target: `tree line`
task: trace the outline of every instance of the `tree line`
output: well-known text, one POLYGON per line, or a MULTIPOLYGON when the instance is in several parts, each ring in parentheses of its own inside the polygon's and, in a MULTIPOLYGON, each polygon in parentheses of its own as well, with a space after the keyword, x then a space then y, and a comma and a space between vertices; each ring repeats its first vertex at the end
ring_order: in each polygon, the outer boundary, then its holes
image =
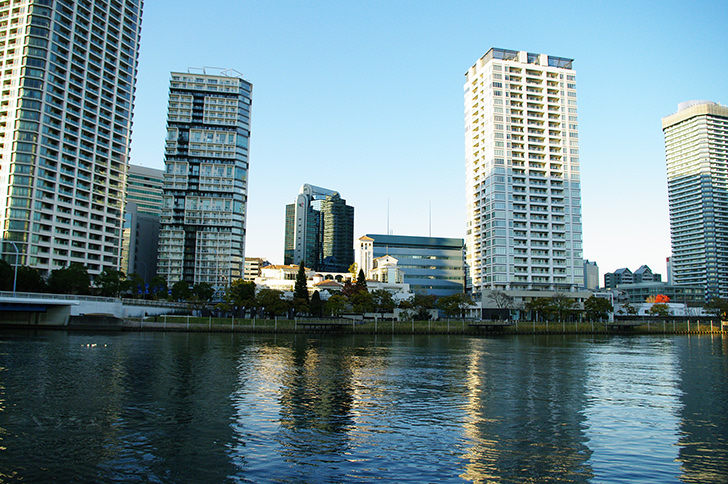
POLYGON ((206 282, 191 285, 185 281, 179 281, 168 287, 166 280, 157 275, 146 284, 137 273, 126 275, 121 271, 106 269, 93 278, 82 263, 73 263, 64 268, 54 270, 46 277, 37 269, 26 266, 18 266, 16 280, 14 267, 0 258, 0 291, 12 291, 14 283, 17 292, 87 295, 173 301, 191 303, 196 309, 206 312, 214 310, 240 317, 258 315, 271 317, 282 316, 338 317, 347 312, 359 314, 368 313, 390 314, 397 308, 403 310, 408 319, 429 320, 433 309, 440 309, 451 317, 461 317, 472 303, 471 297, 460 293, 449 296, 438 297, 426 294, 416 294, 409 299, 396 301, 390 292, 382 289, 368 291, 364 274, 360 271, 355 283, 345 282, 341 292, 336 292, 324 301, 318 291, 309 296, 304 268, 302 264, 297 275, 292 299, 286 299, 283 291, 266 288, 256 290, 255 282, 236 280, 216 297, 215 288, 206 282))
POLYGON ((123 297, 139 299, 146 299, 180 301, 196 300, 207 301, 213 297, 215 290, 207 283, 198 284, 191 287, 185 282, 179 282, 168 288, 166 280, 162 277, 156 276, 147 283, 136 273, 127 275, 118 270, 106 269, 94 277, 89 274, 85 264, 73 263, 64 268, 52 270, 46 278, 40 270, 26 266, 17 266, 17 278, 15 268, 0 258, 0 291, 12 291, 15 286, 16 292, 46 293, 102 296, 107 297, 123 297))
MULTIPOLYGON (((191 285, 185 281, 178 281, 169 288, 164 278, 156 276, 147 283, 137 274, 126 275, 121 271, 107 269, 92 278, 83 264, 73 263, 64 268, 54 270, 46 277, 37 269, 26 266, 18 266, 16 279, 15 268, 0 258, 0 291, 11 291, 14 285, 17 292, 69 294, 161 300, 192 303, 202 309, 214 309, 239 316, 261 314, 271 317, 285 315, 289 316, 336 317, 348 312, 358 314, 369 313, 390 314, 397 308, 403 311, 405 319, 430 320, 432 309, 439 309, 449 317, 465 317, 465 311, 474 303, 468 294, 460 293, 440 297, 418 293, 409 299, 395 300, 390 292, 382 289, 368 291, 364 272, 360 270, 355 282, 345 281, 341 292, 336 292, 324 301, 317 290, 309 296, 304 265, 299 266, 292 300, 285 299, 283 291, 266 288, 256 291, 255 282, 236 280, 217 298, 217 303, 212 305, 216 292, 208 282, 191 285)), ((574 300, 562 293, 549 297, 535 298, 521 307, 529 312, 530 319, 548 321, 567 321, 583 316, 589 320, 604 321, 613 310, 612 304, 606 299, 592 296, 585 300, 582 307, 574 300)), ((500 313, 509 319, 511 310, 515 309, 513 297, 502 291, 493 291, 488 297, 500 313)), ((723 319, 728 319, 728 300, 713 298, 703 307, 723 319)), ((667 304, 656 300, 650 310, 650 316, 666 317, 670 314, 667 304)), ((628 303, 623 309, 627 315, 635 315, 638 309, 628 303)))
POLYGON ((300 264, 294 285, 293 298, 285 299, 283 291, 266 288, 256 291, 255 283, 247 281, 237 280, 230 285, 225 294, 224 302, 217 307, 236 316, 243 317, 259 314, 271 318, 285 315, 289 317, 338 317, 346 313, 362 314, 373 313, 381 315, 390 314, 397 308, 403 311, 406 319, 430 320, 432 309, 439 309, 451 317, 461 317, 472 303, 471 297, 461 293, 440 297, 418 293, 406 300, 395 300, 391 292, 381 289, 369 291, 363 271, 360 270, 356 282, 346 281, 343 285, 342 290, 331 295, 327 300, 323 300, 319 292, 315 291, 309 296, 304 265, 300 264))

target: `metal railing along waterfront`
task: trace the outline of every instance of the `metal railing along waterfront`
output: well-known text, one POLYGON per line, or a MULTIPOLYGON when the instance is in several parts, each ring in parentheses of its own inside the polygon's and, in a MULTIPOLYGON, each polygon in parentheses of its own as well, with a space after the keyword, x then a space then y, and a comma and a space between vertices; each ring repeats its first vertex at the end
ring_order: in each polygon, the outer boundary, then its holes
POLYGON ((24 299, 37 299, 66 300, 111 303, 115 303, 120 302, 125 305, 165 307, 180 309, 190 309, 189 303, 157 300, 106 297, 98 296, 67 294, 39 293, 29 292, 22 292, 0 291, 0 297, 24 299))
POLYGON ((407 320, 403 321, 336 318, 240 318, 182 315, 159 315, 151 317, 127 319, 124 326, 129 330, 170 331, 190 331, 274 333, 337 333, 370 334, 454 334, 478 335, 491 334, 538 334, 542 335, 557 334, 712 334, 728 332, 728 322, 700 321, 681 321, 646 318, 638 322, 621 323, 588 321, 576 322, 493 321, 465 319, 444 319, 433 321, 423 321, 407 320))

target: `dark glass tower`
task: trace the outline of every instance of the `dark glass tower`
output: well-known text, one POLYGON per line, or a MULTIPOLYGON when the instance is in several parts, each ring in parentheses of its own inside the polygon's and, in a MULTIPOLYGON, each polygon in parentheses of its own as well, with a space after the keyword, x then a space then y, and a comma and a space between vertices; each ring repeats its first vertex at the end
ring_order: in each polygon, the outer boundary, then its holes
POLYGON ((346 272, 354 260, 353 238, 354 208, 347 205, 345 200, 341 198, 338 192, 306 184, 302 186, 295 203, 286 206, 286 219, 284 257, 284 264, 299 264, 302 260, 306 266, 316 271, 333 272, 346 272))
POLYGON ((321 204, 321 211, 323 222, 322 253, 322 265, 320 270, 327 272, 347 272, 354 260, 353 238, 354 234, 354 208, 347 205, 345 200, 341 199, 338 193, 326 198, 321 204))

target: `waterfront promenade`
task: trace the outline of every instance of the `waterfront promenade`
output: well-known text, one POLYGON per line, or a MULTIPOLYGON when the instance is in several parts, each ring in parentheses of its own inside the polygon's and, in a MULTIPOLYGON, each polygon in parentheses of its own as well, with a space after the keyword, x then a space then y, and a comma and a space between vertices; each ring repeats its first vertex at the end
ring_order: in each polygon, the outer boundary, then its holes
POLYGON ((442 319, 435 321, 394 321, 380 317, 349 315, 338 318, 301 318, 289 319, 284 317, 245 319, 238 318, 198 317, 189 314, 194 308, 184 303, 85 296, 0 292, 0 329, 7 327, 83 330, 138 331, 168 331, 313 334, 317 333, 352 334, 603 334, 705 334, 722 333, 728 331, 728 323, 706 318, 659 318, 639 317, 621 318, 611 322, 561 322, 505 321, 442 319))

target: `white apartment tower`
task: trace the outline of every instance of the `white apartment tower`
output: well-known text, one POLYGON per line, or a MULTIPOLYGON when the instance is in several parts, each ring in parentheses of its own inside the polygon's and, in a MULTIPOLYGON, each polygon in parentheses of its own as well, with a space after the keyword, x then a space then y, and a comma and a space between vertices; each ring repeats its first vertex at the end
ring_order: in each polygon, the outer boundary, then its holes
POLYGON ((0 230, 2 234, 2 257, 14 265, 17 248, 18 262, 47 272, 74 263, 85 264, 90 274, 120 267, 124 199, 143 0, 8 0, 0 2, 0 117, 0 230))
POLYGON ((244 248, 247 205, 248 158, 252 85, 235 70, 210 71, 205 69, 197 73, 172 73, 169 96, 163 199, 159 248, 158 273, 171 284, 183 280, 191 284, 207 283, 220 290, 244 275, 244 248))
POLYGON ((699 285, 705 287, 706 300, 713 297, 728 298, 728 107, 708 101, 690 101, 679 104, 677 112, 662 119, 662 125, 665 141, 672 253, 670 258, 672 273, 668 280, 674 285, 699 285))
POLYGON ((490 290, 549 291, 568 292, 583 286, 582 234, 576 84, 576 76, 571 59, 511 50, 492 48, 467 71, 464 88, 465 108, 466 196, 466 260, 469 284, 475 294, 490 290))

